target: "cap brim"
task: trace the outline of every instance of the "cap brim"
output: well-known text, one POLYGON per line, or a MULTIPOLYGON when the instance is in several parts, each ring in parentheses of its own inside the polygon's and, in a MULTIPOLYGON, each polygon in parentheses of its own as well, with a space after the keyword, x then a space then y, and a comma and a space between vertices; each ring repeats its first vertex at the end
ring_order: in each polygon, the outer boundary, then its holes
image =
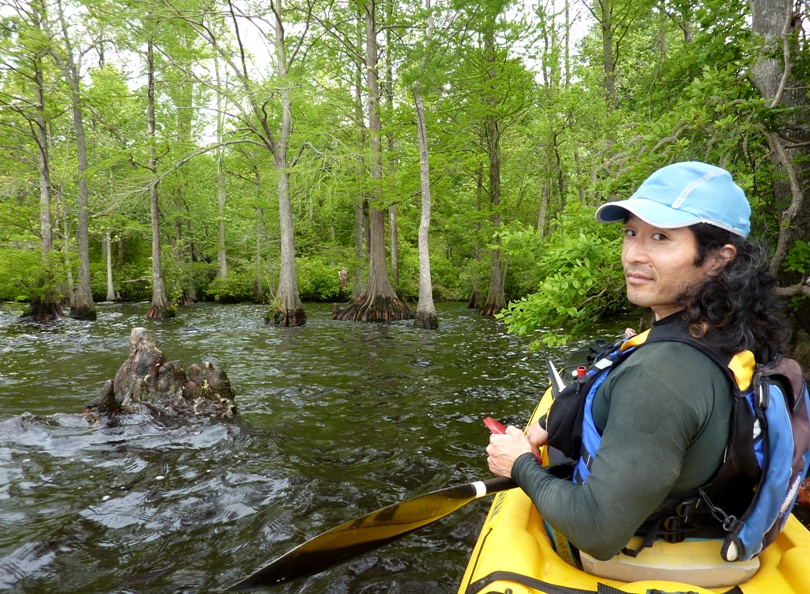
POLYGON ((686 212, 675 210, 658 202, 641 198, 632 198, 627 200, 607 203, 599 207, 596 212, 597 221, 608 224, 623 221, 627 218, 628 214, 632 214, 648 224, 661 228, 669 229, 689 226, 703 221, 701 218, 686 212))

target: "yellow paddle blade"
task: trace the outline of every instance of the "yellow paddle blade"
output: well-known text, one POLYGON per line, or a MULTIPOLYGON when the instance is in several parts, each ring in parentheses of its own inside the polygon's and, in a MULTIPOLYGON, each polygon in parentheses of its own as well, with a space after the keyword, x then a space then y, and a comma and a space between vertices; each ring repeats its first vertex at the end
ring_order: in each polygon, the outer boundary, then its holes
POLYGON ((500 477, 443 489, 388 506, 324 532, 288 552, 246 578, 226 588, 225 591, 241 591, 285 583, 315 574, 375 550, 443 517, 459 509, 476 498, 516 487, 511 479, 500 477))

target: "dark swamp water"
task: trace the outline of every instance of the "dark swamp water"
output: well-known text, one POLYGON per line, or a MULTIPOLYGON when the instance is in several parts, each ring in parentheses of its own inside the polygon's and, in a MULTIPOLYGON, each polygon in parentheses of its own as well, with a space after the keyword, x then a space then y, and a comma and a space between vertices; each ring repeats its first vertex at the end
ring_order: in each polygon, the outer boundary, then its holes
MULTIPOLYGON (((568 353, 529 352, 527 340, 508 335, 501 324, 468 311, 463 304, 439 304, 440 329, 423 331, 406 322, 383 325, 330 321, 331 306, 307 304, 308 324, 302 328, 282 329, 264 325, 261 305, 200 305, 179 310, 178 318, 159 324, 145 320, 148 304, 98 304, 98 320, 90 323, 66 319, 45 326, 25 321, 7 310, 0 317, 0 590, 24 593, 132 593, 215 592, 321 532, 386 505, 450 485, 488 477, 484 451, 488 433, 481 420, 488 415, 522 426, 547 382, 545 359, 561 363, 568 353), (199 422, 165 425, 143 415, 118 423, 89 425, 80 412, 129 355, 129 331, 138 325, 148 328, 166 357, 183 365, 214 358, 228 371, 241 418, 232 422, 199 422)), ((454 514, 364 558, 270 591, 328 593, 455 593, 488 507, 488 501, 475 501, 454 514)), ((624 325, 596 332, 616 335, 624 325)))

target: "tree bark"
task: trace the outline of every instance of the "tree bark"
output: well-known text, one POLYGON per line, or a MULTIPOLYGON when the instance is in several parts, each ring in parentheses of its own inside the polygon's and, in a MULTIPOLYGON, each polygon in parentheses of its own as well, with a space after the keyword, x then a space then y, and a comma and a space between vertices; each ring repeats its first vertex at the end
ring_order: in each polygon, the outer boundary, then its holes
POLYGON ((541 199, 538 218, 537 230, 541 236, 546 236, 546 218, 549 201, 549 182, 545 181, 543 184, 541 192, 541 199))
POLYGON ((352 299, 356 300, 363 294, 362 279, 362 272, 364 264, 364 253, 363 249, 364 241, 363 208, 361 202, 356 201, 354 206, 355 214, 355 255, 354 278, 352 299))
POLYGON ((496 115, 498 101, 495 91, 497 73, 495 67, 495 45, 494 32, 491 28, 486 34, 485 43, 485 58, 490 64, 489 74, 493 92, 489 98, 493 113, 485 118, 485 128, 489 166, 489 190, 492 213, 491 217, 494 236, 493 242, 496 246, 492 249, 491 258, 491 275, 488 293, 484 304, 480 310, 480 314, 490 316, 496 314, 506 307, 503 272, 501 267, 500 246, 501 240, 499 235, 501 220, 500 208, 501 196, 501 169, 500 136, 499 122, 496 115))
POLYGON ((791 205, 781 215, 790 219, 781 221, 780 235, 772 263, 772 272, 778 272, 790 246, 797 239, 806 239, 810 231, 810 204, 806 203, 803 189, 810 186, 810 164, 807 149, 810 133, 807 110, 807 88, 801 79, 792 75, 793 56, 797 56, 795 44, 791 39, 801 21, 798 14, 794 14, 792 0, 750 0, 752 15, 752 31, 763 40, 763 45, 760 57, 752 69, 752 80, 771 108, 780 108, 789 115, 776 118, 768 138, 772 151, 772 162, 783 174, 774 178, 774 192, 777 204, 791 205))
POLYGON ((301 301, 297 283, 293 225, 289 178, 288 155, 288 145, 292 127, 292 102, 289 84, 287 80, 288 68, 285 46, 284 31, 281 20, 280 9, 274 12, 274 38, 277 69, 282 86, 281 93, 282 114, 280 135, 275 148, 275 163, 278 174, 278 189, 280 228, 280 273, 277 298, 278 305, 272 319, 276 325, 291 326, 305 325, 307 317, 301 301))
MULTIPOLYGON (((367 261, 364 245, 368 249, 367 220, 365 215, 366 207, 365 195, 355 200, 355 255, 354 278, 352 300, 357 301, 363 293, 362 273, 367 261)), ((363 80, 361 64, 357 62, 355 72, 355 101, 354 105, 355 113, 355 121, 359 123, 364 120, 363 105, 363 80)), ((358 125, 359 135, 359 145, 361 153, 364 149, 366 141, 365 131, 362 125, 358 125)), ((357 158, 358 180, 363 178, 365 170, 362 159, 357 158)), ((363 43, 361 38, 357 43, 360 47, 363 43)))
MULTIPOLYGON (((398 236, 397 205, 392 203, 388 208, 389 218, 389 234, 391 269, 391 277, 394 290, 400 295, 398 236)), ((393 49, 390 40, 391 29, 387 28, 385 37, 386 41, 386 69, 385 86, 387 110, 392 114, 395 108, 394 99, 393 74, 393 49)), ((389 131, 387 135, 387 151, 393 174, 396 168, 396 159, 393 132, 389 131)), ((389 23, 393 22, 393 2, 387 2, 386 7, 386 18, 389 23)))
MULTIPOLYGON (((429 234, 432 204, 431 199, 431 188, 429 158, 429 152, 422 85, 421 81, 417 81, 413 91, 417 124, 420 161, 421 213, 418 234, 419 271, 419 299, 415 316, 415 326, 427 329, 434 329, 438 327, 438 318, 433 300, 432 282, 430 265, 429 234)), ((433 34, 433 18, 431 11, 431 0, 426 0, 426 9, 429 11, 425 43, 425 47, 430 42, 433 34)), ((427 57, 422 60, 422 72, 426 70, 427 57)))
POLYGON ((417 120, 420 163, 421 204, 422 208, 418 235, 419 271, 419 299, 414 322, 415 326, 428 329, 434 329, 438 327, 438 319, 432 295, 432 286, 428 240, 431 215, 431 191, 428 147, 424 103, 420 88, 418 84, 414 96, 417 120))
MULTIPOLYGON (((281 252, 280 273, 277 297, 279 303, 273 318, 273 322, 278 325, 289 326, 296 326, 305 324, 307 318, 300 298, 297 281, 292 214, 289 187, 289 175, 286 168, 287 149, 283 131, 276 156, 276 167, 280 172, 278 184, 281 244, 281 252)), ((290 106, 287 102, 285 110, 290 106)))
MULTIPOLYGON (((218 261, 218 278, 226 279, 228 272, 226 246, 225 245, 225 211, 227 196, 225 185, 225 178, 223 168, 224 151, 222 147, 223 137, 223 126, 224 114, 222 108, 222 94, 217 92, 217 142, 220 146, 217 150, 217 163, 216 180, 217 190, 218 222, 218 249, 217 253, 218 261)), ((221 84, 219 66, 219 59, 215 58, 215 63, 216 83, 218 88, 221 88, 221 84)))
MULTIPOLYGON (((480 220, 480 216, 476 216, 475 235, 475 260, 476 266, 470 298, 468 302, 468 309, 478 309, 478 304, 480 296, 479 289, 479 285, 480 281, 478 272, 482 254, 481 235, 482 226, 480 220)), ((476 173, 476 214, 480 215, 482 204, 482 199, 484 190, 483 181, 483 166, 479 165, 478 171, 476 173)))
POLYGON ((74 132, 76 136, 78 191, 78 223, 77 228, 79 267, 79 278, 72 297, 70 315, 73 319, 86 320, 95 320, 97 316, 91 289, 89 255, 89 191, 87 178, 88 162, 82 107, 80 74, 73 55, 73 49, 68 30, 67 20, 61 0, 57 4, 62 38, 65 48, 64 56, 53 50, 51 54, 59 67, 69 88, 74 132))
POLYGON ((147 43, 147 113, 150 144, 150 153, 149 168, 153 176, 149 186, 152 245, 152 302, 147 314, 147 318, 161 320, 175 316, 175 311, 167 297, 162 267, 161 250, 160 217, 157 170, 155 95, 155 87, 154 48, 151 38, 147 43))
POLYGON ((103 243, 104 255, 106 262, 106 270, 107 286, 106 301, 115 301, 116 297, 113 280, 112 265, 112 257, 111 238, 109 230, 105 230, 104 234, 103 243))
POLYGON ((197 300, 196 285, 194 277, 195 248, 195 244, 189 241, 188 250, 188 260, 189 264, 188 273, 188 279, 187 292, 184 298, 183 305, 193 305, 197 300))
POLYGON ((399 292, 399 266, 398 237, 397 209, 396 204, 391 204, 388 209, 389 229, 390 257, 391 263, 391 273, 392 285, 395 291, 399 292))
MULTIPOLYGON (((77 232, 78 242, 79 270, 78 279, 70 314, 72 318, 84 320, 95 320, 97 316, 92 294, 90 278, 89 249, 89 189, 87 179, 88 162, 83 120, 83 116, 77 99, 72 109, 77 143, 78 163, 78 175, 79 203, 77 232)), ((76 93, 79 85, 77 80, 76 85, 76 93)))
POLYGON ((605 78, 605 86, 608 104, 613 109, 616 105, 616 91, 615 87, 616 69, 616 62, 614 56, 613 33, 613 0, 599 0, 601 18, 600 23, 602 34, 603 58, 603 67, 605 78))
POLYGON ((36 110, 37 116, 36 127, 39 158, 40 218, 41 251, 44 258, 52 251, 53 241, 51 207, 51 186, 49 148, 49 141, 47 131, 47 125, 44 113, 45 109, 45 92, 41 59, 37 57, 34 64, 34 77, 36 86, 37 100, 36 110))
POLYGON ((227 196, 225 188, 224 173, 222 167, 222 156, 220 153, 217 163, 217 169, 216 180, 217 186, 218 224, 218 248, 217 252, 218 264, 218 277, 222 279, 226 278, 228 273, 225 240, 225 211, 227 196))
POLYGON ((71 234, 67 214, 67 206, 65 202, 64 192, 58 191, 60 209, 63 214, 61 218, 62 222, 62 233, 63 239, 62 248, 63 260, 66 271, 66 277, 67 285, 66 290, 62 292, 65 296, 63 303, 72 307, 74 302, 75 293, 74 286, 74 277, 72 268, 70 264, 70 240, 71 234))
MULTIPOLYGON (((45 115, 45 94, 42 55, 38 53, 32 58, 33 76, 36 92, 36 119, 34 124, 38 155, 39 190, 40 196, 40 247, 42 268, 38 282, 42 289, 42 294, 33 299, 25 314, 41 321, 50 320, 64 315, 59 304, 59 296, 55 286, 51 253, 53 246, 52 213, 51 208, 51 189, 49 140, 45 115)), ((43 16, 36 4, 32 3, 32 26, 41 30, 43 16)))
MULTIPOLYGON (((365 290, 358 299, 342 308, 335 307, 332 319, 356 321, 383 322, 413 318, 413 312, 394 292, 388 276, 385 248, 385 212, 377 208, 372 204, 370 208, 370 263, 368 283, 365 290)), ((374 11, 374 0, 365 3, 366 43, 366 65, 369 93, 368 109, 370 156, 370 175, 372 182, 374 195, 373 199, 380 200, 380 181, 382 177, 381 121, 379 112, 380 92, 378 74, 378 59, 377 32, 374 11)))

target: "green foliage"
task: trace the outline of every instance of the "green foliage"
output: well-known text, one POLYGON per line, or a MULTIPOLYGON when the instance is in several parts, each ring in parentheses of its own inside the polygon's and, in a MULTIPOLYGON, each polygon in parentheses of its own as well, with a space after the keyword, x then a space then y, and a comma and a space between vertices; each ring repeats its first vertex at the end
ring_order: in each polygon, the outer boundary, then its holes
MULTIPOLYGON (((138 262, 128 262, 118 265, 117 263, 113 268, 114 284, 115 289, 124 301, 144 301, 151 300, 152 295, 151 282, 151 270, 142 263, 138 262)), ((105 279, 104 290, 102 297, 106 296, 106 281, 105 279)), ((95 288, 93 293, 96 294, 95 288)))
POLYGON ((207 294, 220 303, 237 303, 253 300, 255 281, 255 276, 252 271, 230 267, 225 278, 216 277, 210 284, 207 289, 207 294))
MULTIPOLYGON (((800 273, 802 282, 805 281, 810 270, 810 244, 802 240, 796 240, 788 251, 783 265, 783 269, 788 272, 800 273)), ((789 306, 792 311, 798 311, 800 307, 806 298, 803 296, 795 296, 790 299, 789 306)))
POLYGON ((620 262, 621 242, 620 226, 595 223, 593 209, 574 204, 554 221, 552 234, 542 239, 535 231, 513 232, 503 237, 504 251, 511 254, 530 254, 535 258, 536 266, 533 276, 536 282, 535 292, 510 303, 498 317, 506 323, 509 331, 519 335, 539 331, 543 333, 534 346, 542 343, 551 346, 565 343, 573 333, 581 331, 601 316, 620 311, 625 306, 622 271, 620 262))
POLYGON ((784 263, 784 270, 791 272, 795 271, 801 273, 803 277, 807 275, 810 270, 810 244, 802 240, 796 240, 789 250, 784 263))
POLYGON ((453 293, 453 298, 461 301, 467 301, 470 297, 472 288, 477 289, 479 294, 485 296, 488 290, 491 267, 488 252, 487 257, 483 257, 480 261, 472 257, 466 258, 460 262, 458 270, 458 280, 455 284, 455 290, 453 293))
POLYGON ((34 249, 24 250, 0 248, 0 300, 20 302, 29 302, 35 300, 59 300, 61 296, 60 287, 66 286, 57 257, 52 253, 44 262, 40 253, 34 249))
MULTIPOLYGON (((457 263, 445 256, 441 250, 432 250, 430 259, 433 295, 434 301, 444 301, 459 300, 466 301, 469 297, 469 292, 472 286, 462 271, 460 275, 457 263)), ((418 285, 416 285, 416 294, 412 299, 418 302, 418 285)), ((418 253, 417 255, 417 267, 418 265, 418 253)))
POLYGON ((303 257, 296 260, 299 293, 302 300, 307 301, 340 301, 346 299, 346 295, 351 294, 351 278, 348 285, 346 290, 341 289, 338 273, 342 267, 338 265, 332 265, 317 257, 303 257))
MULTIPOLYGON (((400 246, 399 253, 399 293, 404 300, 415 304, 418 300, 419 294, 419 265, 418 246, 408 243, 400 246)), ((432 286, 436 280, 431 266, 432 286)))

